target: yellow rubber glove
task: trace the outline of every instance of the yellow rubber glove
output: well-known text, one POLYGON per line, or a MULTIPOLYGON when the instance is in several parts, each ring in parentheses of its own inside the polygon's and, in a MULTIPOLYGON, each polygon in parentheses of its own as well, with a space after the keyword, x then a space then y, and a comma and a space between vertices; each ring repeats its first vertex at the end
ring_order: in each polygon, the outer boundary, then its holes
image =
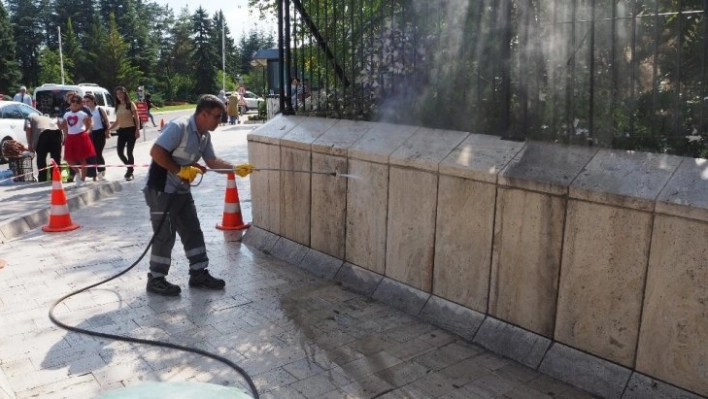
POLYGON ((201 170, 193 166, 182 166, 177 176, 184 180, 186 180, 190 183, 192 183, 195 178, 196 178, 197 174, 202 174, 201 170))
POLYGON ((255 168, 252 164, 248 163, 241 163, 243 164, 236 165, 234 168, 234 173, 241 177, 245 177, 251 173, 255 170, 255 168))

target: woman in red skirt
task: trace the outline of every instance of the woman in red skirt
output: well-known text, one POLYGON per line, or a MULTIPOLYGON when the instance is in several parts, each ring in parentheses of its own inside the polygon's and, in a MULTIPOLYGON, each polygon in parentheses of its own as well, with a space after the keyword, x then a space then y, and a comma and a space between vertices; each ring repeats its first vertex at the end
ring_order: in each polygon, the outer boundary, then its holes
POLYGON ((67 133, 65 140, 64 157, 69 165, 80 164, 80 179, 75 180, 78 187, 85 182, 86 172, 87 158, 95 157, 95 151, 88 132, 92 132, 92 115, 85 112, 82 108, 82 97, 75 95, 70 98, 70 108, 63 116, 63 121, 61 122, 62 130, 67 133))

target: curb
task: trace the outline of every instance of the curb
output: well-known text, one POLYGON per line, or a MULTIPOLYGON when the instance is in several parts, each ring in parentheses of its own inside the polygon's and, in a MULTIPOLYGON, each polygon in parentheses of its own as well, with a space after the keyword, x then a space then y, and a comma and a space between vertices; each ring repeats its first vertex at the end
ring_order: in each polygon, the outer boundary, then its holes
MULTIPOLYGON (((0 244, 6 241, 20 236, 30 231, 47 223, 49 219, 49 213, 51 206, 48 202, 46 207, 26 212, 4 222, 0 223, 0 244)), ((96 202, 117 192, 122 190, 121 182, 115 181, 113 182, 99 182, 90 186, 88 190, 77 192, 67 196, 67 202, 69 210, 73 211, 96 202)))

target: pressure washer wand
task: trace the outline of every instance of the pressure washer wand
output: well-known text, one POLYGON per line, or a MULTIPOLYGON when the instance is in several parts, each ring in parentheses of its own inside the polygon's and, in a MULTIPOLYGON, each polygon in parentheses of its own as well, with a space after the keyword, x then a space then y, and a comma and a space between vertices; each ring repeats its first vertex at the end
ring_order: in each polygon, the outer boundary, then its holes
MULTIPOLYGON (((323 172, 303 170, 286 169, 276 168, 255 168, 251 169, 255 172, 260 171, 278 171, 287 172, 302 173, 317 174, 324 175, 337 176, 339 172, 323 172)), ((213 169, 207 168, 207 171, 224 172, 235 172, 231 169, 213 169)))

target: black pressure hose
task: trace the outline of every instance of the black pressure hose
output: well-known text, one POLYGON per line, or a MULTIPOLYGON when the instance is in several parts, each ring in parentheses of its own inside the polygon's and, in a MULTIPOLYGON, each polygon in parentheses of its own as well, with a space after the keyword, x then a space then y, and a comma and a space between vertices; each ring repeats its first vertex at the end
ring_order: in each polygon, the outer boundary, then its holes
MULTIPOLYGON (((161 341, 135 338, 93 331, 73 326, 67 325, 56 319, 53 313, 56 307, 64 300, 92 288, 99 286, 119 277, 131 270, 142 260, 153 243, 157 233, 154 233, 145 249, 140 256, 134 263, 124 270, 113 276, 101 281, 77 290, 65 295, 56 301, 51 307, 49 311, 49 318, 57 326, 66 330, 87 335, 121 341, 148 345, 174 349, 197 354, 219 361, 229 366, 240 374, 246 381, 255 399, 259 398, 258 391, 249 375, 240 367, 231 361, 221 356, 196 348, 161 341)), ((159 232, 166 219, 170 207, 172 203, 171 201, 166 208, 162 219, 156 231, 159 232)))

